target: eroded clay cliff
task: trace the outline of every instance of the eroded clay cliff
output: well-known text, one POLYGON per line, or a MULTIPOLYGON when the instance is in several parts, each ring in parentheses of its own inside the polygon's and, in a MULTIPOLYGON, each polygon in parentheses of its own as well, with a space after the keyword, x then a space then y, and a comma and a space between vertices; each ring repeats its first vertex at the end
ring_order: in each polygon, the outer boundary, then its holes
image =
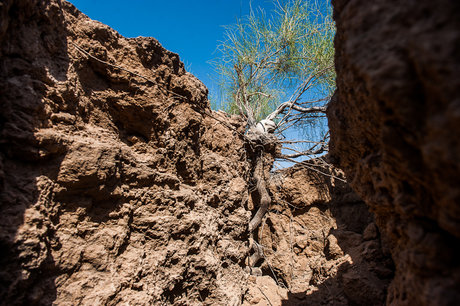
POLYGON ((261 267, 264 276, 260 277, 250 276, 249 281, 249 290, 245 297, 246 304, 267 305, 267 299, 274 305, 384 305, 388 285, 393 277, 393 265, 387 246, 382 243, 380 234, 374 222, 374 218, 363 201, 340 179, 344 177, 341 171, 327 167, 309 165, 309 167, 295 167, 275 172, 271 177, 269 187, 273 203, 259 230, 258 237, 265 250, 265 257, 261 267))
POLYGON ((390 1, 334 0, 333 4, 337 30, 335 41, 336 53, 337 87, 335 98, 328 108, 328 115, 331 132, 331 159, 344 170, 352 186, 369 205, 376 216, 376 222, 385 240, 389 244, 396 268, 395 278, 389 288, 387 303, 395 305, 456 305, 460 300, 460 268, 459 264, 460 212, 460 97, 459 93, 460 77, 460 1, 390 1))
POLYGON ((244 208, 247 164, 242 142, 235 131, 241 127, 237 120, 224 117, 231 129, 202 112, 208 109, 207 90, 200 81, 185 71, 177 55, 166 50, 153 38, 126 39, 105 25, 89 19, 65 1, 3 1, 1 7, 1 98, 1 264, 2 268, 0 296, 5 304, 36 303, 40 304, 99 305, 123 303, 149 305, 161 303, 178 304, 224 301, 234 305, 240 301, 246 276, 242 268, 247 251, 247 223, 251 214, 244 208), (94 60, 78 50, 76 46, 101 60, 124 67, 149 78, 151 82, 125 71, 94 60))
MULTIPOLYGON (((257 209, 258 199, 254 192, 254 159, 244 139, 244 125, 239 118, 210 111, 206 87, 185 70, 177 55, 166 50, 153 38, 125 38, 105 25, 91 20, 65 1, 6 0, 0 3, 0 200, 0 298, 2 304, 81 305, 170 305, 283 305, 322 304, 326 305, 383 304, 394 271, 387 247, 364 203, 341 181, 344 177, 338 170, 313 166, 273 172, 269 161, 263 170, 272 204, 254 234, 265 254, 256 263, 253 276, 247 268, 250 251, 248 223, 257 209)), ((277 148, 270 148, 266 158, 271 162, 277 148)))

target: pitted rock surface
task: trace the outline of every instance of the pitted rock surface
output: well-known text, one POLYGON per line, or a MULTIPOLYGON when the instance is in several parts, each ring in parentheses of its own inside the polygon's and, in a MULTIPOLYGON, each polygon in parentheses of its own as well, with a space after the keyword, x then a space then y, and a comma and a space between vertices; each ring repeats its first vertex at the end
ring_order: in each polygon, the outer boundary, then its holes
POLYGON ((242 285, 247 277, 242 268, 247 251, 247 223, 251 214, 245 209, 247 164, 241 139, 235 131, 243 127, 238 120, 216 112, 213 116, 233 126, 232 130, 202 112, 210 112, 206 86, 185 70, 177 55, 166 50, 153 38, 124 38, 108 27, 85 16, 66 1, 3 1, 1 9, 1 115, 1 196, 0 237, 2 253, 1 300, 6 304, 113 305, 127 303, 132 305, 222 303, 237 304, 244 292, 242 285), (78 50, 76 45, 99 59, 132 71, 149 79, 154 83, 93 59, 78 50))
POLYGON ((460 50, 460 3, 455 1, 388 1, 334 0, 333 4, 337 30, 335 41, 336 54, 337 92, 327 108, 331 134, 330 153, 335 164, 344 170, 351 185, 376 214, 376 222, 384 239, 390 247, 396 270, 395 278, 390 286, 386 303, 394 305, 455 305, 460 299, 460 268, 459 264, 460 214, 460 96, 459 92, 460 50))
POLYGON ((205 86, 184 69, 178 55, 165 50, 155 38, 124 38, 111 28, 87 17, 66 1, 4 0, 0 5, 0 303, 7 305, 268 305, 310 304, 337 305, 381 303, 393 274, 391 261, 379 230, 363 202, 347 187, 307 169, 291 169, 269 174, 268 189, 272 204, 257 230, 258 241, 265 246, 265 257, 260 265, 260 275, 250 275, 245 271, 247 258, 250 253, 248 224, 256 210, 251 193, 253 189, 247 147, 241 136, 246 128, 239 118, 210 110, 205 86))

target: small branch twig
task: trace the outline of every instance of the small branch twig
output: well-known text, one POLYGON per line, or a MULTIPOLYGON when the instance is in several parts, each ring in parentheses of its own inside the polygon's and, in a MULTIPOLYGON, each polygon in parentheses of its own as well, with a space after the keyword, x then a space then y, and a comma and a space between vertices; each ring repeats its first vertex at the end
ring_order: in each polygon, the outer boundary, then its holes
POLYGON ((326 176, 329 177, 336 179, 342 182, 347 183, 347 181, 338 177, 334 175, 325 173, 308 165, 305 161, 300 162, 290 158, 282 158, 284 159, 299 165, 307 168, 314 171, 326 176))
POLYGON ((257 287, 263 295, 269 304, 270 306, 274 306, 273 305, 270 300, 262 290, 260 287, 257 287))

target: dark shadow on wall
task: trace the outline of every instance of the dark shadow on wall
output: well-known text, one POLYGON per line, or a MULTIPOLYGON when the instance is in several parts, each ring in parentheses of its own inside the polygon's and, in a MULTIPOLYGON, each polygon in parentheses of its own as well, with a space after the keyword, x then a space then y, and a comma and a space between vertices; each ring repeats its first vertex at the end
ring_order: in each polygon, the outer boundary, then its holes
MULTIPOLYGON (((288 299, 283 301, 281 305, 384 305, 386 300, 387 288, 394 276, 394 266, 387 247, 383 244, 379 231, 374 222, 374 217, 366 205, 351 189, 347 184, 334 179, 333 185, 331 179, 321 175, 313 175, 321 186, 320 192, 324 192, 324 196, 330 194, 330 201, 324 202, 314 206, 324 211, 329 211, 337 226, 329 231, 328 236, 334 236, 343 254, 350 256, 351 262, 344 262, 339 266, 335 277, 330 277, 325 280, 319 280, 312 277, 310 284, 315 285, 318 289, 312 293, 288 293, 288 299)), ((328 261, 338 257, 326 243, 324 250, 324 255, 328 261)), ((305 213, 309 207, 292 212, 294 216, 305 213)), ((323 172, 329 171, 323 168, 323 172)))
POLYGON ((45 127, 50 122, 44 101, 48 85, 66 80, 66 74, 69 64, 64 17, 61 8, 46 1, 5 0, 1 2, 0 11, 0 104, 0 270, 0 305, 51 305, 56 298, 56 288, 55 281, 57 274, 55 262, 50 251, 55 240, 48 209, 39 202, 50 195, 45 188, 47 178, 55 178, 60 167, 62 148, 55 143, 40 143, 35 134, 38 128, 45 127))

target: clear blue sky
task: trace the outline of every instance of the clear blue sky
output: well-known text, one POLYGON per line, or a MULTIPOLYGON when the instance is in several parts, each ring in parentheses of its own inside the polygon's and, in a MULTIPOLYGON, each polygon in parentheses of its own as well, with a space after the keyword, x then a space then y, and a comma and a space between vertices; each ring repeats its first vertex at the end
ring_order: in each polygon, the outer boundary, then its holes
MULTIPOLYGON (((186 66, 186 69, 197 77, 211 90, 217 90, 210 76, 213 72, 211 66, 208 62, 218 57, 216 50, 217 46, 224 38, 224 25, 234 24, 237 19, 250 13, 250 0, 137 0, 128 1, 114 0, 70 0, 80 11, 92 18, 110 26, 126 37, 149 36, 156 38, 165 48, 178 54, 186 66)), ((252 7, 255 8, 260 6, 267 10, 273 9, 273 0, 252 0, 252 7)))

